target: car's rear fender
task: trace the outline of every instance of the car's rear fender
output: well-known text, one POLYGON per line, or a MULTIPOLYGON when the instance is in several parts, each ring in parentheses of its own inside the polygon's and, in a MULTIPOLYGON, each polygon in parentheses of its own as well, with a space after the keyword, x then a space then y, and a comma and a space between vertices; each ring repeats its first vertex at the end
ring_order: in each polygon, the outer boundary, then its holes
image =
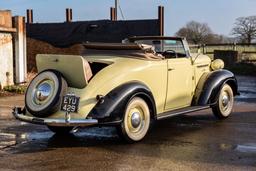
POLYGON ((223 85, 227 83, 228 84, 230 85, 234 93, 234 95, 239 95, 237 81, 233 73, 227 70, 217 70, 219 71, 215 71, 208 73, 203 74, 203 75, 200 79, 196 89, 194 98, 193 103, 192 105, 201 106, 208 105, 212 105, 216 103, 216 100, 223 85))
POLYGON ((148 105, 153 118, 154 117, 156 116, 156 111, 155 102, 152 94, 149 88, 145 85, 144 84, 137 81, 133 81, 119 86, 111 91, 99 101, 93 109, 92 109, 87 117, 91 118, 98 119, 103 122, 110 122, 121 121, 123 118, 124 113, 126 106, 130 100, 131 99, 136 96, 144 99, 148 105))

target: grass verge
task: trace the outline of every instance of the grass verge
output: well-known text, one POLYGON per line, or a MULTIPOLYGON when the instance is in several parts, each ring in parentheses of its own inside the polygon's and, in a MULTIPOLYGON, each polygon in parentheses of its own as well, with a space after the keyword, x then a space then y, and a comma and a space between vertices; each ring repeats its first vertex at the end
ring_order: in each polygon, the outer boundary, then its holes
POLYGON ((0 90, 0 97, 4 97, 8 96, 19 95, 25 94, 27 87, 26 85, 13 85, 11 86, 7 86, 2 89, 4 90, 0 90))

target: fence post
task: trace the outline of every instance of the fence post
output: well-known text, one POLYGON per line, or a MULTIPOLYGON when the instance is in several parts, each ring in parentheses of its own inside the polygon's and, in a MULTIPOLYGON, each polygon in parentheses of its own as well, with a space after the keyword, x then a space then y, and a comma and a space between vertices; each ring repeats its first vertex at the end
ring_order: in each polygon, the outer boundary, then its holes
POLYGON ((236 43, 234 43, 233 46, 233 50, 236 51, 237 49, 236 43))
POLYGON ((163 6, 159 6, 158 9, 158 16, 159 24, 160 36, 164 36, 164 7, 163 6))
POLYGON ((16 34, 15 32, 14 35, 14 52, 15 70, 15 83, 22 83, 26 81, 27 71, 27 65, 26 46, 26 32, 25 21, 25 17, 20 16, 16 16, 14 17, 13 18, 13 25, 17 30, 16 34))
POLYGON ((206 54, 206 44, 203 44, 203 54, 206 54))
POLYGON ((114 7, 111 7, 110 10, 110 20, 112 21, 116 21, 115 14, 116 12, 114 11, 116 11, 114 7))
POLYGON ((201 54, 201 46, 199 45, 197 45, 197 53, 201 54))
POLYGON ((31 9, 27 9, 27 22, 28 24, 32 24, 33 22, 33 10, 31 9))
POLYGON ((66 22, 72 22, 72 17, 73 19, 72 14, 72 9, 70 8, 66 8, 66 22))

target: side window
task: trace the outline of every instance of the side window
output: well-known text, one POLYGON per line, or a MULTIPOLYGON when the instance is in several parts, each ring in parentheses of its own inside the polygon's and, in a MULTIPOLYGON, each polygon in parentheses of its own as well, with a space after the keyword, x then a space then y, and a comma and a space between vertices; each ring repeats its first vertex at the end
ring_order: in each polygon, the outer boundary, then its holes
POLYGON ((175 52, 177 56, 178 57, 180 58, 187 57, 187 54, 182 41, 180 40, 164 40, 164 51, 169 51, 174 53, 175 52))

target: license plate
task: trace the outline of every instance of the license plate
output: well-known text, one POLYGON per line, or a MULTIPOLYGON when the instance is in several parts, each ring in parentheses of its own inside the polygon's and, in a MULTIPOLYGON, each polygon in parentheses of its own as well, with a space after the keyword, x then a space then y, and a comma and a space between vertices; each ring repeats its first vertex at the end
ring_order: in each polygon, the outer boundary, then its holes
POLYGON ((62 100, 61 106, 61 110, 67 112, 73 113, 77 113, 80 99, 81 98, 74 95, 65 95, 62 100))

